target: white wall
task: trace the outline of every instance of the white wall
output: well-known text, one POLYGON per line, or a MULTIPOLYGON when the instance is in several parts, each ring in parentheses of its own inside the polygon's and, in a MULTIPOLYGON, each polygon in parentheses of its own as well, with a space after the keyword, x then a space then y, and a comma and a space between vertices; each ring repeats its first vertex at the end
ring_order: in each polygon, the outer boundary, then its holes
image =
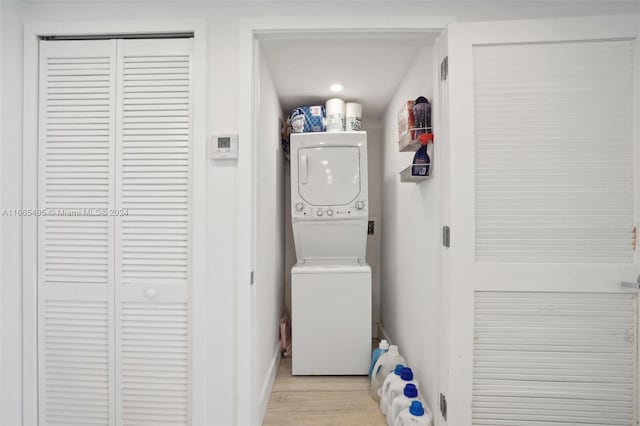
POLYGON ((369 220, 375 220, 374 235, 369 235, 367 241, 367 248, 366 259, 372 270, 372 316, 373 336, 376 337, 377 327, 380 322, 380 282, 382 265, 381 260, 381 244, 382 240, 380 232, 383 226, 382 219, 382 209, 383 193, 382 189, 383 175, 383 164, 384 136, 382 123, 378 120, 369 120, 365 119, 362 126, 367 133, 368 174, 369 220))
POLYGON ((285 161, 284 170, 284 190, 284 233, 285 253, 284 264, 285 286, 285 305, 291 313, 291 269, 296 263, 296 257, 293 233, 291 213, 291 190, 290 167, 290 161, 285 161))
MULTIPOLYGON (((4 298, 1 284, 3 275, 2 272, 2 263, 3 255, 2 246, 0 243, 0 383, 3 379, 2 368, 4 364, 2 359, 4 350, 3 347, 5 329, 2 325, 3 311, 4 311, 3 304, 4 298)), ((0 101, 0 166, 2 163, 2 146, 3 134, 1 129, 3 129, 3 116, 2 112, 3 106, 0 101)), ((2 68, 0 65, 0 99, 2 99, 3 89, 2 68)), ((0 64, 3 57, 3 44, 0 32, 0 64)), ((0 184, 0 210, 4 207, 2 194, 2 188, 0 184)), ((0 385, 0 401, 4 401, 4 395, 5 389, 0 385)), ((0 423, 3 418, 3 404, 0 402, 0 423)), ((2 24, 2 9, 0 6, 0 29, 2 24)), ((3 238, 2 227, 0 223, 0 242, 3 238)), ((2 178, 0 173, 0 182, 2 178)))
POLYGON ((437 161, 437 144, 432 167, 433 177, 419 183, 401 183, 397 172, 411 164, 415 153, 402 153, 398 151, 397 113, 407 100, 413 100, 422 95, 433 101, 433 79, 432 48, 423 48, 390 102, 384 118, 385 128, 384 156, 382 256, 381 309, 383 327, 393 343, 397 344, 419 382, 430 406, 435 410, 438 385, 438 340, 440 289, 437 271, 440 236, 437 228, 439 221, 437 161))
POLYGON ((284 304, 284 201, 283 197, 284 161, 281 148, 280 129, 281 109, 266 60, 261 57, 259 61, 258 118, 258 128, 256 144, 256 199, 258 207, 256 211, 256 253, 269 254, 255 257, 255 303, 256 385, 255 390, 261 419, 267 407, 279 359, 279 320, 284 304))
MULTIPOLYGON (((2 302, 0 308, 2 315, 0 319, 2 350, 0 372, 0 393, 2 398, 0 425, 19 425, 21 410, 21 370, 22 366, 21 335, 22 312, 21 307, 21 219, 14 216, 6 217, 0 216, 2 265, 0 269, 0 278, 2 302)), ((21 208, 22 195, 20 186, 22 169, 21 165, 22 73, 22 27, 21 16, 23 7, 7 8, 3 7, 0 26, 2 31, 0 41, 2 48, 1 66, 2 106, 0 159, 1 209, 21 208)))
MULTIPOLYGON (((213 133, 238 133, 239 127, 248 125, 238 114, 238 23, 242 17, 297 16, 306 19, 336 13, 323 2, 305 2, 304 9, 295 1, 184 2, 144 1, 115 2, 109 1, 60 2, 52 0, 31 2, 0 2, 1 14, 0 20, 2 115, 0 158, 1 197, 0 204, 3 208, 21 208, 22 148, 23 23, 36 21, 143 20, 188 18, 205 20, 208 28, 208 132, 213 133)), ((208 334, 206 359, 211 361, 207 374, 207 412, 210 425, 233 425, 233 406, 237 397, 234 386, 235 290, 241 280, 235 273, 236 167, 233 163, 211 164, 208 171, 208 242, 210 261, 207 274, 208 334)), ((477 2, 425 1, 405 2, 371 1, 362 0, 347 4, 340 2, 332 3, 342 16, 457 16, 460 21, 538 17, 624 13, 638 12, 639 4, 632 1, 477 2)), ((2 396, 0 425, 9 426, 21 424, 21 323, 21 220, 14 218, 0 217, 1 247, 1 331, 2 341, 0 389, 2 396)), ((416 299, 411 293, 404 298, 416 299)), ((393 203, 393 199, 387 199, 384 204, 393 203)))

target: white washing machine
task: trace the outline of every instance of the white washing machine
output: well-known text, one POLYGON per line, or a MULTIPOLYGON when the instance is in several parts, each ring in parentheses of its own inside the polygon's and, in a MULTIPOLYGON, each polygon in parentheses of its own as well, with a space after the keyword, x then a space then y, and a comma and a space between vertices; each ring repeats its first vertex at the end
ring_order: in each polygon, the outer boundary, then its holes
POLYGON ((333 133, 304 133, 291 135, 291 171, 292 221, 297 262, 292 271, 292 371, 294 375, 363 375, 368 373, 371 344, 371 268, 365 263, 367 237, 368 205, 366 132, 337 132, 333 133))

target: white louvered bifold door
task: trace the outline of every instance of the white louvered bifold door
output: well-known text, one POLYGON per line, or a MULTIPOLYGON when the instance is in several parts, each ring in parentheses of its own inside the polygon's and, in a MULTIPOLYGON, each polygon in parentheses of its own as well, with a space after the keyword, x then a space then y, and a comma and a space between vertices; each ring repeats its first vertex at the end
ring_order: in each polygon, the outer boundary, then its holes
POLYGON ((450 323, 447 404, 449 425, 553 426, 558 425, 634 425, 638 420, 637 292, 621 286, 621 282, 635 282, 639 274, 636 228, 638 221, 638 56, 638 16, 619 16, 495 22, 451 25, 448 34, 449 45, 450 203, 451 246, 448 250, 450 282, 448 287, 450 323))
POLYGON ((44 215, 38 221, 39 389, 40 425, 190 425, 191 385, 191 75, 192 39, 114 40, 95 41, 42 41, 40 47, 39 207, 44 215))
POLYGON ((77 41, 59 42, 41 41, 40 46, 39 154, 39 208, 43 214, 38 220, 38 285, 39 413, 41 425, 114 425, 113 406, 113 279, 113 220, 103 212, 112 206, 114 197, 113 166, 115 87, 115 43, 108 41, 77 41))
POLYGON ((191 94, 190 73, 192 39, 171 40, 119 40, 119 91, 122 95, 118 102, 117 135, 117 204, 128 213, 116 219, 116 232, 117 390, 118 423, 125 425, 173 425, 190 423, 191 343, 190 324, 191 248, 191 134, 190 130, 191 94))

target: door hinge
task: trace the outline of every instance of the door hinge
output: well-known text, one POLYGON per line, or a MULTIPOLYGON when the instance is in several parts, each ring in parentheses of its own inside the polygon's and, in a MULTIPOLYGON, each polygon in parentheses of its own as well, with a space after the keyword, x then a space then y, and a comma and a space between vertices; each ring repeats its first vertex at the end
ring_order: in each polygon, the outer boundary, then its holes
POLYGON ((442 233, 442 243, 444 247, 450 247, 450 227, 448 226, 443 226, 442 233))
POLYGON ((445 81, 447 79, 448 73, 448 57, 449 56, 445 57, 441 63, 440 69, 440 73, 441 81, 445 81))
POLYGON ((447 419, 447 405, 446 396, 441 393, 440 396, 440 408, 441 414, 444 420, 446 421, 447 419))
POLYGON ((250 285, 254 285, 255 281, 255 275, 254 271, 251 271, 250 276, 250 285))

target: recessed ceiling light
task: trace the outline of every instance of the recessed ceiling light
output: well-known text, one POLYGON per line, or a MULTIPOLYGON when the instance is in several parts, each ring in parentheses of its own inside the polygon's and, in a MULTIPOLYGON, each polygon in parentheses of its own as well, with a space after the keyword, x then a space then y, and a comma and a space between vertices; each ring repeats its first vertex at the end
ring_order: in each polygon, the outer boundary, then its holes
POLYGON ((343 86, 341 84, 337 83, 338 84, 333 84, 330 86, 330 90, 334 92, 339 92, 343 90, 343 86))

